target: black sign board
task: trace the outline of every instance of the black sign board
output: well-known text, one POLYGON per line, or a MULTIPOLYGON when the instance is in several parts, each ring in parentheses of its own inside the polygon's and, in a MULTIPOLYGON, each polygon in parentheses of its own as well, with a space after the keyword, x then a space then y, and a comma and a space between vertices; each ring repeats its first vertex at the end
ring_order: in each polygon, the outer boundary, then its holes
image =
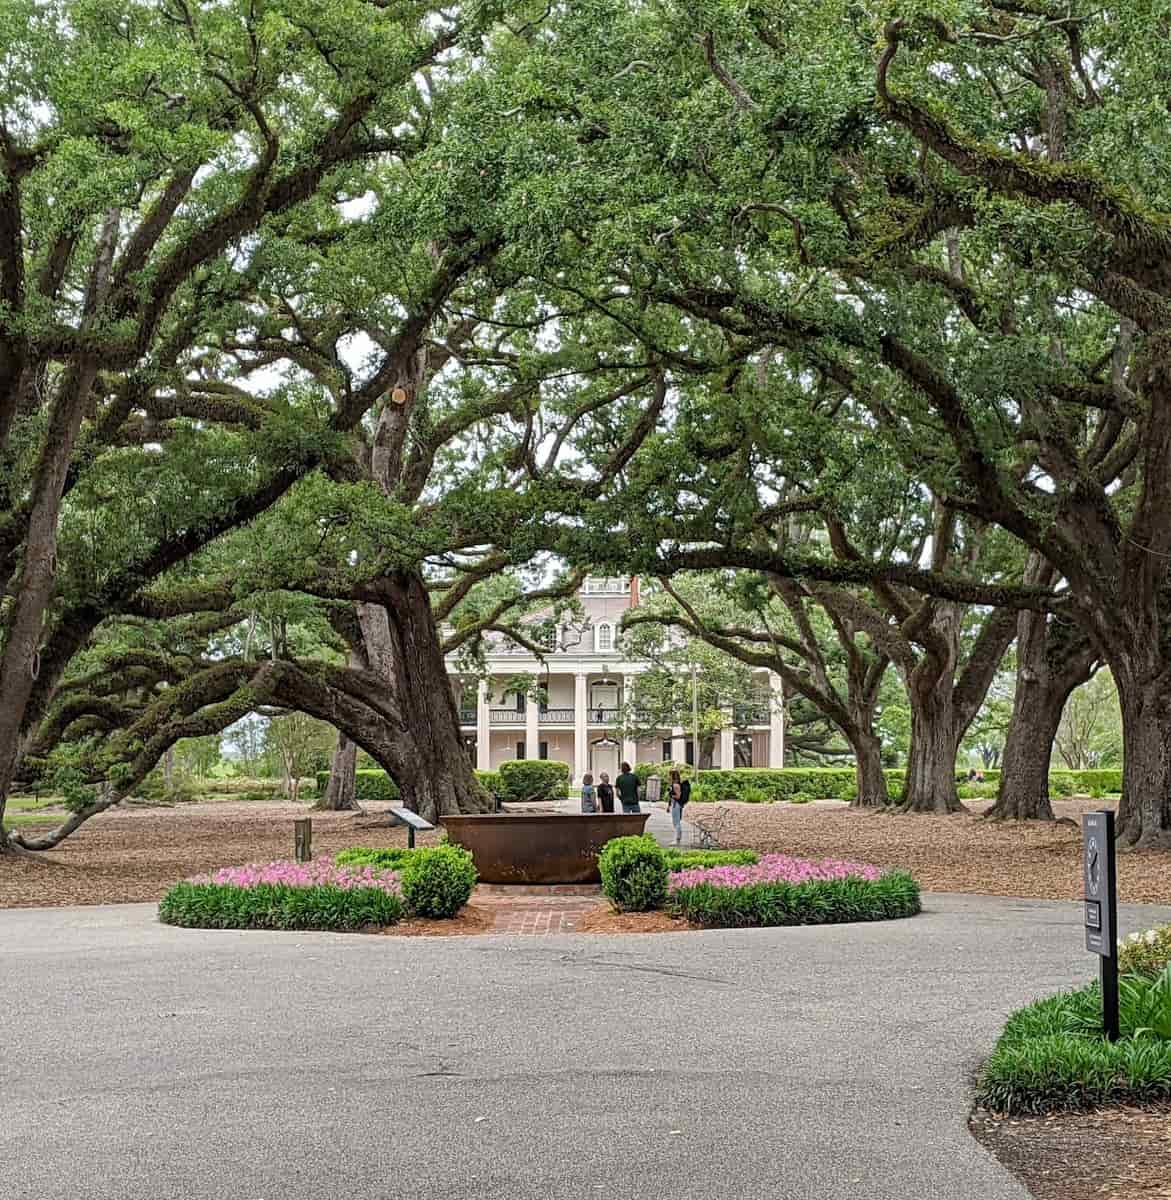
POLYGON ((395 824, 405 824, 408 829, 408 846, 413 849, 415 845, 415 834, 417 830, 425 831, 434 829, 435 825, 427 821, 414 811, 400 807, 391 807, 390 813, 395 824))
POLYGON ((1084 847, 1083 852, 1084 900, 1083 917, 1086 949, 1099 957, 1103 1000, 1103 1025, 1107 1038, 1115 1041, 1119 1035, 1117 938, 1117 905, 1114 814, 1109 809, 1083 814, 1084 847))

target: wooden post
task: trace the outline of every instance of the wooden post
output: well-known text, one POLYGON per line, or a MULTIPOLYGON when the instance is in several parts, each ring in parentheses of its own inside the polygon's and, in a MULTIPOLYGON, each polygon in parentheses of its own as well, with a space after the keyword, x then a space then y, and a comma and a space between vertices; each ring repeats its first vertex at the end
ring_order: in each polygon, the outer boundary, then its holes
POLYGON ((307 818, 294 820, 294 835, 295 843, 294 848, 295 862, 309 862, 312 858, 312 818, 307 818))

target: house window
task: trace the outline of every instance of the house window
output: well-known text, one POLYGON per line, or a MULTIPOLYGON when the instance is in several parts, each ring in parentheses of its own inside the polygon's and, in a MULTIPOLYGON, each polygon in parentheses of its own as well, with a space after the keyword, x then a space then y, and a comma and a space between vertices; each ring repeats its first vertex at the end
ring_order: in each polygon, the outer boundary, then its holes
POLYGON ((526 744, 523 740, 516 743, 516 751, 515 758, 522 761, 525 757, 526 744))
POLYGON ((689 739, 685 743, 685 762, 689 765, 695 766, 695 749, 694 742, 689 739))
POLYGON ((539 758, 542 760, 548 760, 548 741, 541 741, 539 744, 539 758))
POLYGON ((672 742, 669 740, 663 740, 662 744, 661 761, 666 762, 670 762, 672 758, 672 742))
POLYGON ((516 695, 516 711, 519 713, 525 713, 525 694, 519 691, 516 695))
POLYGON ((595 651, 600 653, 609 652, 613 649, 613 627, 610 623, 604 622, 596 626, 595 631, 595 651))

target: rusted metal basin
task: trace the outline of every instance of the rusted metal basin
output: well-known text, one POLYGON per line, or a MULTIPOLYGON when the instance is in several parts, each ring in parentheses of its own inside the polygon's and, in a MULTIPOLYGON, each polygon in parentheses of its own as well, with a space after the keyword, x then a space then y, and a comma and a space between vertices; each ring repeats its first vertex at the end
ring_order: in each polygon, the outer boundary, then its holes
POLYGON ((607 841, 622 836, 642 835, 650 813, 580 814, 503 813, 499 814, 446 816, 439 818, 451 841, 471 851, 481 882, 504 884, 574 884, 599 882, 598 856, 607 841))

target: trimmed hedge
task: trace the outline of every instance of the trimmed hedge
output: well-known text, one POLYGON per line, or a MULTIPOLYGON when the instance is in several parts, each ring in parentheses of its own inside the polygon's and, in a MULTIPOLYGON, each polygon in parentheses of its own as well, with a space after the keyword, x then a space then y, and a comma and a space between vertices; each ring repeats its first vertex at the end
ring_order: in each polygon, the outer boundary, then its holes
POLYGON ((1160 985, 1164 989, 1163 1020, 1171 1019, 1171 982, 1126 975, 1120 981, 1120 1021, 1123 1037, 1112 1044, 1101 1035, 1101 994, 1097 983, 1079 990, 1051 996, 1020 1009, 1010 1017, 980 1075, 977 1090, 978 1103, 993 1111, 1014 1114, 1091 1109, 1105 1105, 1146 1105, 1171 1101, 1171 1040, 1145 1031, 1136 1036, 1136 1016, 1141 1028, 1150 1026, 1151 1000, 1157 1001, 1160 985))
POLYGON ((673 872, 696 868, 704 868, 729 865, 751 865, 759 862, 759 855, 753 850, 683 850, 668 846, 664 851, 669 871, 673 872))
POLYGON ((446 918, 454 916, 468 901, 478 878, 472 854, 461 846, 442 845, 435 847, 419 848, 402 863, 400 879, 404 901, 412 913, 423 917, 446 918))
MULTIPOLYGON (((379 768, 355 770, 355 798, 359 801, 376 801, 397 802, 400 798, 400 789, 393 779, 383 770, 379 768)), ((323 797, 328 786, 330 771, 317 771, 317 794, 323 797)))
POLYGON ((507 801, 558 800, 566 798, 569 785, 570 769, 568 764, 553 760, 539 760, 516 759, 503 762, 498 771, 501 784, 501 798, 507 801))
POLYGON ((487 770, 475 770, 474 774, 477 780, 485 790, 495 797, 504 797, 504 785, 500 772, 487 770))
POLYGON ((346 931, 393 924, 403 916, 403 903, 397 896, 378 888, 339 888, 335 886, 296 887, 283 884, 262 884, 246 887, 224 884, 182 882, 172 887, 159 904, 159 918, 163 923, 194 928, 346 931))
POLYGON ((651 836, 644 836, 615 838, 607 842, 599 858, 599 869, 602 881, 602 891, 619 911, 649 911, 662 907, 667 895, 668 871, 667 858, 663 850, 651 836))

